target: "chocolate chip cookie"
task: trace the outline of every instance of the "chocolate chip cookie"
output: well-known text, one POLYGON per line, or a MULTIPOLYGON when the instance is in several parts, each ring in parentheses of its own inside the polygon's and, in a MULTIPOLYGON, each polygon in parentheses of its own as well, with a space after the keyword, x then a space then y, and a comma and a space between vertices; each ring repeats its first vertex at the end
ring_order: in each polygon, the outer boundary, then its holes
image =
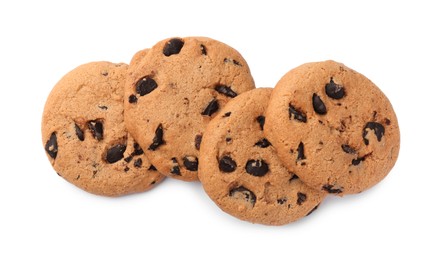
POLYGON ((247 64, 243 58, 237 51, 221 42, 212 39, 199 37, 190 37, 186 38, 174 38, 163 40, 148 50, 136 68, 129 72, 125 90, 125 115, 126 127, 143 148, 147 156, 156 168, 165 175, 187 181, 196 181, 197 177, 199 149, 204 131, 210 120, 218 114, 226 103, 243 92, 254 88, 254 82, 247 64))
POLYGON ((358 193, 371 187, 383 179, 393 167, 397 159, 400 145, 400 134, 396 115, 388 99, 377 86, 364 76, 340 63, 331 61, 304 64, 288 72, 277 84, 273 92, 266 114, 265 130, 268 140, 276 147, 279 157, 289 170, 294 172, 306 184, 318 190, 338 195, 358 193))
POLYGON ((265 135, 263 130, 264 126, 265 111, 269 102, 269 98, 272 90, 258 88, 242 94, 227 104, 209 124, 204 135, 200 151, 199 172, 199 177, 206 192, 215 203, 224 211, 236 217, 247 221, 269 225, 282 225, 297 220, 311 213, 325 197, 325 193, 311 188, 306 185, 292 172, 287 170, 282 164, 276 154, 275 149, 265 135))
POLYGON ((124 86, 128 66, 124 64, 115 64, 107 62, 92 62, 78 67, 67 74, 57 83, 47 99, 42 120, 42 135, 43 143, 47 156, 56 172, 61 176, 78 187, 94 194, 110 196, 116 196, 148 190, 165 178, 150 164, 141 147, 126 130, 123 117, 123 109, 124 86))

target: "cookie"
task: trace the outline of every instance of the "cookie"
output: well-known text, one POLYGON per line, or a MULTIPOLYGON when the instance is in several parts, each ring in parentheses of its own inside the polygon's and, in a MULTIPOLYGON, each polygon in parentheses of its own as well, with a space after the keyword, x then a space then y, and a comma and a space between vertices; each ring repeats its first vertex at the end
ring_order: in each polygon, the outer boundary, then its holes
POLYGON ((158 43, 150 49, 133 71, 129 71, 125 91, 125 119, 127 128, 134 137, 144 149, 145 153, 152 163, 161 173, 174 178, 186 181, 193 181, 198 180, 197 176, 199 149, 206 125, 217 115, 228 101, 246 91, 254 88, 254 82, 247 63, 237 51, 221 42, 212 39, 199 37, 190 37, 186 38, 173 38, 164 40, 158 43))
POLYGON ((204 189, 211 199, 224 211, 240 219, 255 223, 270 225, 283 225, 299 219, 311 213, 325 197, 325 193, 313 189, 304 184, 295 174, 287 170, 282 164, 276 154, 275 149, 265 136, 263 131, 264 121, 264 114, 268 104, 271 90, 267 88, 263 89, 258 88, 242 94, 230 101, 218 115, 210 122, 204 135, 199 157, 199 177, 204 189))
POLYGON ((318 190, 338 195, 357 193, 361 192, 375 185, 387 175, 394 165, 398 156, 400 144, 400 134, 396 115, 388 99, 377 86, 364 76, 340 63, 333 61, 326 61, 304 64, 288 72, 277 84, 273 92, 266 114, 265 131, 267 137, 276 148, 279 156, 288 169, 298 175, 300 179, 308 185, 318 190))
POLYGON ((94 194, 110 196, 116 196, 148 190, 165 178, 150 164, 141 147, 126 130, 123 117, 123 109, 124 86, 128 66, 124 64, 115 64, 107 62, 92 62, 78 67, 67 74, 57 83, 47 99, 42 120, 42 135, 43 143, 47 156, 56 172, 65 179, 80 188, 94 194))

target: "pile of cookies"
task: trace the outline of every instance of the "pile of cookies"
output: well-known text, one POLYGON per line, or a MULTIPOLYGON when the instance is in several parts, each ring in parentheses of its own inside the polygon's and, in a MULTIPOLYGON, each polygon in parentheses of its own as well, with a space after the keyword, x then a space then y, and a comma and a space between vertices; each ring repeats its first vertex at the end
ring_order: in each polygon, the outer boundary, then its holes
POLYGON ((399 152, 400 136, 396 115, 388 99, 369 79, 340 63, 329 61, 304 64, 286 73, 273 88, 256 88, 247 63, 237 51, 224 43, 205 37, 166 38, 149 49, 142 50, 135 54, 129 65, 106 62, 93 62, 79 66, 64 76, 55 86, 47 99, 42 120, 42 140, 47 155, 57 174, 85 191, 99 195, 116 196, 145 191, 155 186, 167 176, 184 181, 200 181, 209 197, 224 211, 242 220, 269 225, 284 225, 312 213, 329 193, 340 196, 362 192, 380 182, 394 166, 399 152))

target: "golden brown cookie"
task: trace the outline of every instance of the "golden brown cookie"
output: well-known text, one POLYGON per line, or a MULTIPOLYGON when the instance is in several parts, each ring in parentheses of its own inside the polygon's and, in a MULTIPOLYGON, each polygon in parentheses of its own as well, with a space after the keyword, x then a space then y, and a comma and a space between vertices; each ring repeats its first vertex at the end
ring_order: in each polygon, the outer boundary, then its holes
POLYGON ((128 66, 124 64, 115 64, 107 62, 92 62, 78 67, 67 74, 58 82, 48 97, 43 114, 42 125, 42 139, 48 157, 53 167, 59 175, 78 187, 94 194, 110 196, 116 196, 148 190, 165 178, 151 165, 138 144, 126 130, 123 115, 123 107, 124 85, 128 66))
POLYGON ((197 175, 199 148, 205 128, 211 119, 220 112, 222 107, 231 99, 244 92, 254 88, 254 83, 248 65, 240 54, 232 48, 222 43, 212 39, 199 37, 165 39, 149 49, 135 69, 129 73, 125 90, 125 117, 127 129, 142 146, 147 156, 158 170, 168 176, 187 181, 194 181, 198 179, 197 175))
POLYGON ((206 192, 215 203, 224 211, 242 220, 269 225, 283 225, 304 217, 314 210, 325 197, 325 193, 312 189, 299 180, 295 174, 287 170, 282 164, 277 156, 274 148, 263 133, 264 115, 272 89, 262 89, 258 88, 242 94, 230 101, 216 117, 210 122, 204 135, 200 152, 199 177, 206 192))
POLYGON ((276 148, 279 156, 288 169, 298 175, 300 179, 308 185, 318 190, 339 195, 358 193, 371 187, 383 179, 393 167, 397 159, 400 145, 400 134, 396 115, 388 99, 377 86, 364 76, 340 63, 331 61, 304 64, 288 72, 277 84, 273 92, 266 114, 265 128, 267 137, 276 148))

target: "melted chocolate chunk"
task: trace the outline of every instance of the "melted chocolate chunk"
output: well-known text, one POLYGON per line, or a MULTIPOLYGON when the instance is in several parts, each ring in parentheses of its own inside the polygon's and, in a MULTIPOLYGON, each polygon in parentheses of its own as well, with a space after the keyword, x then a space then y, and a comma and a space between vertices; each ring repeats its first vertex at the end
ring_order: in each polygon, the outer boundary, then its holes
POLYGON ((356 166, 360 164, 361 162, 365 160, 365 157, 358 157, 357 159, 353 159, 351 163, 352 163, 352 165, 356 166))
POLYGON ((260 127, 262 131, 265 123, 265 116, 261 115, 256 118, 256 119, 260 126, 260 127))
POLYGON ((326 107, 324 103, 318 95, 314 93, 312 97, 312 101, 313 107, 316 113, 321 115, 325 115, 327 112, 327 111, 326 107))
POLYGON ((201 43, 200 47, 202 55, 207 55, 207 51, 206 47, 202 44, 201 43))
POLYGON ((136 92, 141 96, 147 95, 157 88, 158 86, 155 80, 148 76, 146 76, 142 78, 136 83, 136 92))
POLYGON ((84 141, 85 135, 84 137, 84 133, 80 127, 75 123, 75 131, 76 135, 80 141, 84 141))
POLYGON ((226 63, 230 63, 231 61, 234 65, 238 66, 242 66, 241 63, 240 63, 237 61, 233 59, 229 58, 225 58, 224 61, 226 63))
POLYGON ((174 156, 172 159, 173 164, 177 164, 175 165, 171 168, 170 173, 171 173, 175 175, 179 175, 179 176, 181 175, 179 165, 176 158, 174 156))
POLYGON ((306 201, 307 197, 307 195, 303 193, 299 192, 297 194, 297 203, 298 205, 302 205, 302 203, 306 201))
POLYGON ((91 132, 94 138, 99 141, 102 140, 103 140, 103 122, 99 120, 92 120, 87 123, 87 125, 91 132))
POLYGON ((201 114, 204 115, 210 116, 216 112, 219 108, 219 104, 217 100, 217 99, 214 98, 214 99, 210 101, 210 102, 201 114))
POLYGON ((334 185, 329 184, 325 184, 322 188, 329 193, 336 194, 342 193, 343 192, 343 188, 342 187, 338 188, 334 188, 334 185))
POLYGON ((132 104, 132 103, 136 103, 138 99, 137 98, 136 96, 132 94, 132 95, 129 96, 128 102, 132 104))
POLYGON ((188 156, 183 158, 183 163, 187 170, 192 171, 197 171, 198 169, 198 157, 188 156))
POLYGON ((236 97, 238 94, 231 89, 231 87, 224 85, 216 85, 214 89, 219 93, 232 98, 236 97))
POLYGON ((181 50, 184 44, 183 40, 179 38, 172 38, 174 39, 170 39, 165 45, 163 49, 163 54, 168 57, 169 56, 176 54, 178 54, 181 50))
POLYGON ((227 156, 223 156, 219 161, 219 169, 223 172, 229 173, 235 171, 236 167, 237 167, 236 163, 231 157, 226 155, 227 156))
POLYGON ((266 139, 264 138, 255 143, 255 146, 258 146, 262 148, 265 148, 271 145, 271 143, 266 139))
POLYGON ((55 132, 53 132, 50 136, 49 140, 47 141, 45 145, 45 149, 48 154, 51 158, 56 159, 58 150, 57 137, 55 132))
POLYGON ((142 155, 144 153, 142 149, 139 144, 135 142, 133 145, 134 149, 134 150, 131 155, 134 156, 142 155))
POLYGON ((108 149, 106 156, 106 161, 111 164, 116 162, 122 159, 123 157, 123 155, 126 149, 126 145, 120 144, 116 144, 116 145, 108 149))
POLYGON ((305 157, 304 152, 304 145, 301 141, 298 146, 297 152, 298 152, 297 158, 298 162, 299 160, 303 160, 307 158, 305 157))
POLYGON ((200 147, 202 139, 202 135, 200 134, 199 134, 195 136, 195 148, 198 150, 200 150, 200 147))
POLYGON ((159 124, 155 131, 155 136, 152 143, 149 147, 148 150, 154 151, 160 146, 166 143, 165 142, 163 139, 163 129, 162 124, 159 124))
POLYGON ((227 112, 222 116, 225 117, 229 117, 231 114, 231 112, 227 112))
POLYGON ((143 159, 139 158, 135 160, 134 163, 134 167, 139 168, 141 168, 142 164, 142 160, 143 159))
POLYGON ((150 168, 149 166, 148 170, 153 171, 157 171, 157 169, 153 166, 155 165, 150 165, 150 168))
POLYGON ((277 200, 277 203, 282 205, 283 204, 287 201, 287 198, 281 198, 277 200))
POLYGON ((345 93, 343 86, 339 85, 334 82, 332 76, 329 83, 325 85, 325 93, 331 98, 336 99, 340 99, 344 97, 345 93))
POLYGON ((368 122, 363 129, 363 131, 362 136, 365 144, 367 145, 369 144, 369 140, 366 137, 368 133, 368 131, 367 129, 373 130, 375 135, 376 135, 378 142, 380 142, 385 133, 385 129, 383 125, 379 123, 375 122, 368 122))
POLYGON ((245 167, 246 172, 250 174, 251 175, 258 177, 261 177, 267 174, 269 170, 269 167, 267 163, 263 160, 255 160, 251 159, 253 160, 248 160, 245 167))
POLYGON ((351 146, 350 146, 346 144, 342 144, 341 147, 344 152, 350 154, 356 154, 355 148, 354 150, 351 146))
POLYGON ((239 186, 239 187, 231 189, 229 192, 229 196, 238 199, 242 199, 248 202, 252 205, 252 208, 255 205, 256 201, 256 197, 254 193, 243 186, 239 186))
POLYGON ((307 118, 305 114, 301 111, 295 108, 293 105, 289 104, 289 116, 290 120, 294 118, 296 120, 300 122, 306 123, 307 122, 307 118))

